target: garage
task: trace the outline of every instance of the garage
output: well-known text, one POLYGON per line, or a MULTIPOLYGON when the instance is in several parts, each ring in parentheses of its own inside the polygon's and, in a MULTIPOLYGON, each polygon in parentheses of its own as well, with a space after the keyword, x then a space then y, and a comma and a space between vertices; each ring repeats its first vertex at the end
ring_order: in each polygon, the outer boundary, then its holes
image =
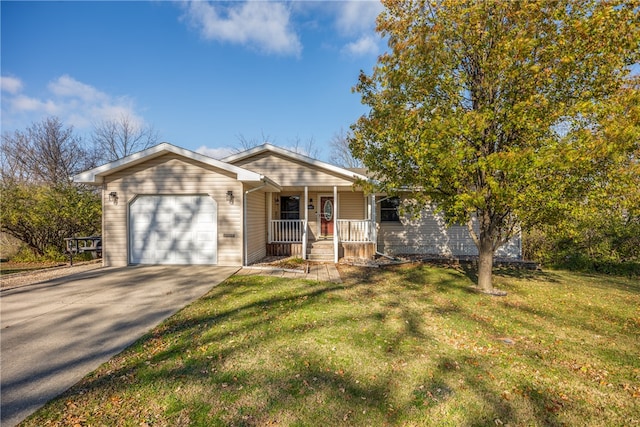
POLYGON ((142 195, 136 197, 129 205, 129 263, 134 264, 217 264, 217 206, 215 200, 208 195, 142 195))

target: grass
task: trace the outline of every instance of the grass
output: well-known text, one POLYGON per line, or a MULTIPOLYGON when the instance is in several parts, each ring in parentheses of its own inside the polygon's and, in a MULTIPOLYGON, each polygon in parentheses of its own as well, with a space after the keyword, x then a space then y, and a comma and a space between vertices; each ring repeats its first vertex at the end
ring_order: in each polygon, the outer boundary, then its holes
POLYGON ((8 262, 2 261, 0 264, 0 275, 5 275, 23 272, 35 271, 59 266, 64 264, 57 262, 48 262, 26 263, 8 262))
POLYGON ((307 263, 307 261, 299 257, 292 256, 294 257, 288 257, 272 262, 271 265, 278 268, 297 270, 303 270, 307 263))
POLYGON ((270 425, 365 425, 462 426, 511 425, 640 425, 640 285, 637 280, 560 272, 497 271, 496 286, 509 292, 508 297, 494 298, 472 292, 471 281, 464 271, 422 265, 390 269, 341 268, 342 284, 253 276, 234 276, 195 303, 178 313, 25 421, 24 426, 63 425, 163 426, 270 425))

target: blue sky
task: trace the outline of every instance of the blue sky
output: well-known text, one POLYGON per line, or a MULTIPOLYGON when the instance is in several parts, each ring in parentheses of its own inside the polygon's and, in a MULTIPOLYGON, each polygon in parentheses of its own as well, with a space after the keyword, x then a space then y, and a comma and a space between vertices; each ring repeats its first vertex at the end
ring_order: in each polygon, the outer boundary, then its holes
POLYGON ((125 2, 21 2, 1 1, 1 20, 2 132, 12 132, 50 115, 58 116, 65 125, 72 125, 78 134, 88 138, 93 123, 126 115, 157 130, 163 141, 218 157, 239 144, 239 136, 252 140, 268 137, 271 142, 284 147, 313 140, 321 158, 328 159, 330 138, 342 128, 346 130, 366 109, 360 102, 360 96, 351 92, 361 70, 369 73, 386 45, 374 30, 376 17, 383 7, 376 1, 218 2, 125 2))

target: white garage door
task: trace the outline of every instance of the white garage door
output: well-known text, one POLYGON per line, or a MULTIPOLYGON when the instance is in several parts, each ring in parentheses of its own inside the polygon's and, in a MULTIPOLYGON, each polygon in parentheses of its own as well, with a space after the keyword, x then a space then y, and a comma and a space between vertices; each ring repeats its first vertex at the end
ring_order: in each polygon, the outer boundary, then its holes
POLYGON ((199 195, 191 196, 178 196, 158 195, 156 196, 139 196, 130 205, 129 220, 130 263, 135 264, 217 264, 217 204, 208 196, 199 195))

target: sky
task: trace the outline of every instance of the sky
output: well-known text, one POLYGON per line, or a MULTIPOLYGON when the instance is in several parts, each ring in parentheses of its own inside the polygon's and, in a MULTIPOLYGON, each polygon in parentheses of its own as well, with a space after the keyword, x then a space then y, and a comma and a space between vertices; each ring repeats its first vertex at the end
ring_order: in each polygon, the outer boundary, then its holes
POLYGON ((50 116, 55 116, 89 142, 93 124, 126 116, 145 126, 153 126, 162 141, 219 158, 239 147, 241 139, 260 142, 264 140, 285 147, 313 142, 319 158, 327 160, 330 154, 329 141, 338 132, 345 131, 368 109, 360 103, 360 95, 351 91, 363 69, 368 75, 387 45, 375 31, 375 18, 383 9, 377 1, 301 1, 285 2, 259 1, 207 2, 203 1, 95 2, 64 1, 60 2, 4 1, 0 2, 1 24, 1 132, 14 132, 50 116))

